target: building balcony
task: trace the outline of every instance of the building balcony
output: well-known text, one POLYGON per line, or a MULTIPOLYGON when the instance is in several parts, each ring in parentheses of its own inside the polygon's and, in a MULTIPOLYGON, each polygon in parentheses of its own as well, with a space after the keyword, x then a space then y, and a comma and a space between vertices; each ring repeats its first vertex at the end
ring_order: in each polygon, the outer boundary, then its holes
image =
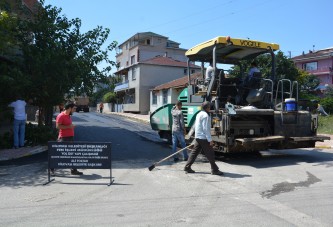
POLYGON ((315 70, 305 70, 309 73, 315 75, 329 74, 333 72, 332 71, 331 67, 323 67, 319 68, 315 70))
POLYGON ((114 92, 116 92, 128 89, 129 87, 129 82, 128 80, 124 81, 126 82, 120 83, 115 84, 114 92))

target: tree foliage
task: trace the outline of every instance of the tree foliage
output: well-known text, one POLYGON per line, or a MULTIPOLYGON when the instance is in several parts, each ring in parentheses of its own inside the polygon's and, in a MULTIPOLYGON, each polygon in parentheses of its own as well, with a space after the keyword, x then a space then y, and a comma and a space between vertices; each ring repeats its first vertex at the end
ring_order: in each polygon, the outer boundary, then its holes
POLYGON ((324 93, 325 97, 328 97, 333 98, 333 88, 331 87, 327 87, 327 88, 324 93))
POLYGON ((0 0, 0 98, 1 96, 0 104, 0 108, 3 109, 8 103, 14 99, 14 94, 20 93, 21 83, 26 85, 27 82, 17 63, 21 60, 18 49, 18 45, 19 41, 17 36, 19 32, 18 25, 18 21, 17 17, 4 10, 5 6, 5 2, 0 0), (20 80, 20 84, 16 83, 20 80))
MULTIPOLYGON (((297 69, 293 61, 286 56, 280 51, 278 51, 275 56, 276 67, 275 74, 275 82, 281 79, 288 79, 292 81, 297 81, 299 85, 300 95, 307 96, 309 92, 314 90, 320 83, 320 81, 317 77, 302 70, 297 69)), ((272 79, 272 63, 270 54, 265 54, 257 57, 255 60, 264 78, 272 79)), ((241 67, 245 73, 250 70, 250 65, 253 60, 248 60, 246 61, 241 61, 240 66, 234 66, 231 73, 240 76, 244 76, 239 73, 241 67)))
POLYGON ((106 92, 108 93, 104 94, 102 101, 106 103, 115 103, 117 100, 117 94, 113 92, 106 92))
POLYGON ((103 97, 106 93, 110 91, 110 89, 108 88, 101 88, 101 89, 94 93, 93 94, 90 98, 90 105, 95 106, 97 105, 97 103, 101 102, 103 97))
POLYGON ((319 102, 324 108, 327 113, 332 114, 333 112, 333 98, 331 97, 325 97, 319 100, 321 101, 319 102))
POLYGON ((320 79, 318 77, 303 70, 299 70, 299 75, 297 79, 301 87, 300 86, 301 91, 303 91, 307 92, 315 90, 315 88, 317 88, 320 83, 320 79))
MULTIPOLYGON (((271 55, 269 54, 264 54, 259 56, 254 59, 241 61, 239 65, 235 65, 235 66, 231 68, 231 74, 232 74, 244 77, 239 72, 243 71, 243 73, 249 71, 251 66, 251 61, 256 61, 257 64, 264 78, 267 78, 272 79, 273 74, 272 71, 272 64, 271 55)), ((278 51, 275 56, 276 69, 275 70, 275 80, 284 79, 289 79, 293 81, 298 79, 299 74, 298 70, 295 66, 292 60, 288 58, 284 55, 282 51, 278 51)))
POLYGON ((45 116, 46 124, 50 125, 53 121, 49 121, 52 116, 52 107, 58 104, 64 100, 65 95, 71 91, 76 95, 86 94, 90 96, 96 83, 105 82, 110 75, 111 67, 116 64, 108 58, 109 53, 116 47, 117 43, 114 41, 107 45, 106 44, 110 31, 109 29, 98 26, 94 29, 86 32, 81 32, 81 20, 77 18, 73 19, 69 19, 65 16, 61 14, 61 9, 50 5, 44 6, 44 1, 40 1, 43 7, 38 7, 37 11, 32 19, 19 19, 15 25, 19 28, 12 36, 18 38, 15 44, 22 53, 20 60, 15 59, 11 65, 16 65, 1 69, 3 70, 9 78, 13 78, 17 84, 17 88, 13 87, 14 92, 24 93, 27 99, 32 99, 35 105, 40 107, 49 116, 45 116), (106 63, 106 67, 102 69, 98 66, 102 63, 106 63))

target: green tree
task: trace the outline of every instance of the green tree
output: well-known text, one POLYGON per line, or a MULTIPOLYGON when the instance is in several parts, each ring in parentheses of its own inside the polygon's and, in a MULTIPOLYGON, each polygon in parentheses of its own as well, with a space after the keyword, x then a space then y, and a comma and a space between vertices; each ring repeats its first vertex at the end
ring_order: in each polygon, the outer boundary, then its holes
POLYGON ((291 81, 295 81, 297 80, 299 75, 299 71, 296 67, 293 61, 289 58, 284 55, 282 51, 278 51, 278 52, 276 55, 276 72, 277 78, 275 79, 290 79, 291 81))
POLYGON ((333 98, 333 88, 331 87, 327 87, 327 88, 324 92, 325 97, 328 97, 333 98))
MULTIPOLYGON (((255 60, 264 78, 272 78, 272 66, 271 55, 269 54, 264 54, 259 56, 254 59, 241 61, 239 65, 235 65, 235 66, 231 68, 231 74, 242 76, 244 76, 239 73, 240 71, 247 72, 250 70, 251 61, 255 60)), ((282 51, 278 51, 275 55, 276 71, 275 80, 284 79, 289 79, 293 81, 296 80, 299 74, 298 70, 295 66, 292 60, 288 58, 284 55, 282 51)))
POLYGON ((333 113, 333 98, 331 97, 326 97, 322 99, 320 99, 319 104, 323 106, 326 112, 330 114, 333 113))
POLYGON ((102 101, 106 103, 115 103, 117 99, 117 94, 113 92, 106 92, 108 93, 104 94, 102 101))
POLYGON ((320 84, 320 79, 316 76, 305 71, 301 70, 299 70, 299 74, 297 78, 298 83, 299 81, 301 91, 307 92, 312 91, 320 84))
POLYGON ((103 96, 108 92, 110 91, 110 88, 102 88, 97 91, 98 92, 93 93, 91 97, 90 98, 90 105, 95 106, 96 106, 98 102, 102 101, 103 96))
POLYGON ((303 70, 299 70, 299 75, 297 79, 297 80, 299 84, 299 91, 300 89, 299 97, 303 99, 307 99, 309 100, 313 99, 317 99, 316 95, 314 91, 316 87, 320 84, 320 80, 314 75, 307 72, 303 70))
POLYGON ((4 9, 5 2, 1 1, 0 4, 0 95, 1 99, 0 103, 1 109, 9 102, 13 100, 13 94, 18 93, 18 86, 17 81, 22 81, 22 74, 19 69, 15 63, 15 52, 17 52, 17 48, 18 42, 16 35, 18 33, 17 26, 17 18, 6 11, 2 9, 4 9))
POLYGON ((44 110, 46 125, 52 126, 52 121, 53 107, 63 101, 65 95, 71 90, 77 95, 85 94, 89 95, 92 94, 94 85, 98 82, 107 82, 108 75, 111 69, 115 64, 113 61, 109 60, 108 55, 117 45, 115 41, 103 48, 110 32, 109 29, 99 26, 92 30, 85 33, 81 33, 81 20, 77 18, 75 19, 69 19, 65 16, 61 14, 61 9, 50 5, 44 6, 44 2, 40 1, 43 7, 39 8, 33 20, 24 20, 20 21, 20 47, 22 50, 24 59, 22 63, 22 70, 30 83, 25 88, 30 98, 34 99, 34 104, 44 110), (101 70, 97 67, 101 62, 105 62, 109 65, 101 70))
POLYGON ((108 87, 104 87, 104 86, 97 91, 98 92, 93 93, 91 97, 90 98, 90 104, 94 106, 96 106, 98 102, 103 101, 103 96, 109 92, 114 92, 114 89, 117 83, 118 83, 122 80, 120 78, 114 75, 112 75, 112 76, 108 78, 108 84, 107 82, 108 87))

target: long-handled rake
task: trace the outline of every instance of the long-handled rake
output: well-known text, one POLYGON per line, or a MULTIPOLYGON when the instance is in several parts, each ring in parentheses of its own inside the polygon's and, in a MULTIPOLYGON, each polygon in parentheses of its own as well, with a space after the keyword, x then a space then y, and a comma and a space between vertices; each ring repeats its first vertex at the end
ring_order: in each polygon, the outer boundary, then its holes
POLYGON ((186 147, 181 149, 165 158, 155 163, 149 167, 148 166, 149 171, 152 171, 156 166, 164 161, 168 160, 170 158, 186 149, 187 149, 195 144, 193 144, 194 143, 190 144, 190 145, 186 147))

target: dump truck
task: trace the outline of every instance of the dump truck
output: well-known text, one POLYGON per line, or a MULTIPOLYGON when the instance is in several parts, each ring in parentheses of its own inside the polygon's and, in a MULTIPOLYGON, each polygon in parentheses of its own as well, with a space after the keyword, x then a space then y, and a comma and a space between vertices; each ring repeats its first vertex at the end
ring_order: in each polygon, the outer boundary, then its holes
POLYGON ((89 112, 89 97, 85 96, 78 96, 74 98, 76 106, 76 111, 78 112, 82 111, 85 112, 89 112))
MULTIPOLYGON (((201 110, 201 104, 205 101, 211 101, 211 132, 215 151, 221 153, 254 152, 272 149, 314 148, 316 141, 322 141, 330 138, 317 135, 318 121, 318 115, 298 106, 298 82, 287 79, 276 79, 275 70, 275 53, 279 48, 278 44, 246 39, 232 38, 228 36, 220 36, 197 45, 190 49, 185 54, 188 59, 188 86, 181 91, 178 98, 182 103, 182 109, 188 134, 186 136, 189 142, 194 138, 193 130, 196 116, 201 110), (241 72, 238 77, 226 76, 225 70, 217 68, 217 64, 241 65, 240 62, 246 60, 250 61, 263 54, 268 54, 271 59, 271 70, 267 76, 257 72, 249 79, 239 66, 241 72), (202 78, 196 79, 191 78, 190 62, 201 62, 202 78), (204 75, 204 64, 212 61, 213 71, 211 80, 205 84, 204 75)), ((171 133, 172 121, 171 110, 174 104, 166 104, 155 110, 150 116, 150 122, 152 129, 158 131, 161 138, 171 141, 171 133)))

